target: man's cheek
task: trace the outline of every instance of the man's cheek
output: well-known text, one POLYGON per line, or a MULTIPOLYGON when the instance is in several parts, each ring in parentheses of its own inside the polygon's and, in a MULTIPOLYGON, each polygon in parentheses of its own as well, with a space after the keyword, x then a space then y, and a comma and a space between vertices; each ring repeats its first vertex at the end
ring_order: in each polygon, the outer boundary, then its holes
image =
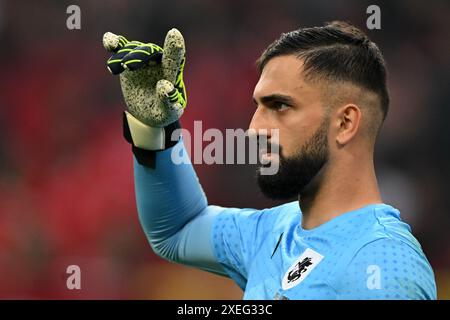
POLYGON ((271 140, 279 144, 280 154, 282 158, 290 157, 294 152, 294 145, 298 142, 294 141, 292 134, 290 136, 288 131, 287 133, 286 130, 280 130, 279 133, 278 137, 272 137, 271 140), (274 141, 277 140, 279 141, 274 141))
POLYGON ((300 155, 302 148, 302 144, 298 143, 300 142, 295 142, 295 144, 289 145, 283 144, 280 148, 280 155, 281 159, 292 159, 297 157, 300 155))

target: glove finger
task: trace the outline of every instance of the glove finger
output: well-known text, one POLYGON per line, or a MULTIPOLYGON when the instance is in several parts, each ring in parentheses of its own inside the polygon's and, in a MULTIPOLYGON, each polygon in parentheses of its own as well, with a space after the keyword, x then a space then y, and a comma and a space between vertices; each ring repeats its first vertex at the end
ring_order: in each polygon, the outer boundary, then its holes
POLYGON ((103 36, 103 45, 106 50, 110 52, 116 52, 125 46, 125 45, 130 42, 123 36, 114 34, 115 33, 110 32, 106 32, 103 36))
POLYGON ((122 66, 125 68, 133 71, 134 70, 148 66, 150 62, 156 63, 160 63, 162 58, 162 48, 154 44, 150 43, 148 44, 142 44, 136 47, 131 50, 123 57, 122 62, 122 66))
POLYGON ((182 60, 180 67, 178 71, 177 78, 176 76, 175 86, 179 91, 183 93, 183 96, 186 100, 186 91, 183 79, 183 74, 185 63, 185 56, 182 60))
POLYGON ((116 53, 111 56, 108 60, 107 63, 107 67, 110 72, 115 75, 119 74, 124 71, 124 68, 122 64, 123 60, 124 57, 140 44, 140 42, 132 41, 134 42, 129 42, 119 50, 116 50, 116 53))
POLYGON ((164 51, 162 59, 162 63, 164 78, 171 82, 175 83, 185 56, 185 46, 184 39, 181 32, 174 28, 169 30, 166 36, 164 44, 164 51))
POLYGON ((169 106, 172 110, 176 111, 180 111, 184 109, 186 105, 185 93, 180 91, 168 80, 163 79, 158 81, 156 88, 159 100, 163 104, 169 106))

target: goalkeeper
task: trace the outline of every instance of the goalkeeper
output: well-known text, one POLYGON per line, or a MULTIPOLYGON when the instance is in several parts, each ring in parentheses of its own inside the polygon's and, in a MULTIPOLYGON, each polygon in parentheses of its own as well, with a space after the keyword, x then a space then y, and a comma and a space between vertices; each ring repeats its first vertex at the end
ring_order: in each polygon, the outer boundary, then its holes
POLYGON ((155 253, 168 260, 232 278, 244 291, 244 299, 436 299, 436 289, 433 271, 409 226, 401 221, 399 210, 383 203, 378 189, 373 162, 374 147, 378 133, 388 111, 389 97, 386 82, 386 68, 381 52, 359 29, 342 22, 333 22, 322 27, 304 28, 284 34, 267 48, 257 62, 260 77, 253 94, 256 109, 249 127, 258 131, 268 129, 266 137, 272 145, 278 143, 279 152, 275 154, 269 148, 261 155, 270 163, 278 160, 279 170, 275 175, 263 175, 259 170, 258 183, 264 195, 274 199, 299 199, 280 206, 263 210, 230 208, 209 205, 179 136, 173 142, 171 138, 180 126, 179 119, 187 103, 183 74, 185 62, 185 47, 183 38, 178 30, 172 29, 167 34, 163 48, 154 44, 131 41, 122 36, 106 33, 103 39, 104 48, 113 53, 107 63, 109 70, 120 77, 122 92, 128 109, 124 114, 124 136, 133 145, 136 198, 140 222, 155 253), (176 165, 171 161, 171 150, 175 145, 182 150, 183 163, 176 165), (271 129, 279 129, 279 143, 270 135, 271 129))

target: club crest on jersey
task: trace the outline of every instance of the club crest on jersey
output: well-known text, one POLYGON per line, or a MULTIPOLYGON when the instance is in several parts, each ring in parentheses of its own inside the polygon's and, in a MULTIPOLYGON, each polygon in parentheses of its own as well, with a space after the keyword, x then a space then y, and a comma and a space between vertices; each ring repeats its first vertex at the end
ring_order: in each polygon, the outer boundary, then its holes
POLYGON ((323 258, 323 256, 312 249, 308 248, 303 253, 291 266, 287 271, 284 276, 282 282, 282 290, 288 290, 302 282, 309 274, 320 262, 323 258))

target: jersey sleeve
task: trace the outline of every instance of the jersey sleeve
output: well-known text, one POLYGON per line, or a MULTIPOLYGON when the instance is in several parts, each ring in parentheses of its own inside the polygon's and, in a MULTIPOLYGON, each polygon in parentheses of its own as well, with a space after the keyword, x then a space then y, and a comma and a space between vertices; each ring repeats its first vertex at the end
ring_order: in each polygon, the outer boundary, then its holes
POLYGON ((354 256, 342 274, 337 291, 338 295, 338 299, 353 300, 389 300, 393 299, 400 300, 409 300, 436 299, 436 289, 433 271, 426 258, 420 248, 414 248, 410 245, 397 239, 387 238, 382 238, 369 243, 363 246, 354 256))

